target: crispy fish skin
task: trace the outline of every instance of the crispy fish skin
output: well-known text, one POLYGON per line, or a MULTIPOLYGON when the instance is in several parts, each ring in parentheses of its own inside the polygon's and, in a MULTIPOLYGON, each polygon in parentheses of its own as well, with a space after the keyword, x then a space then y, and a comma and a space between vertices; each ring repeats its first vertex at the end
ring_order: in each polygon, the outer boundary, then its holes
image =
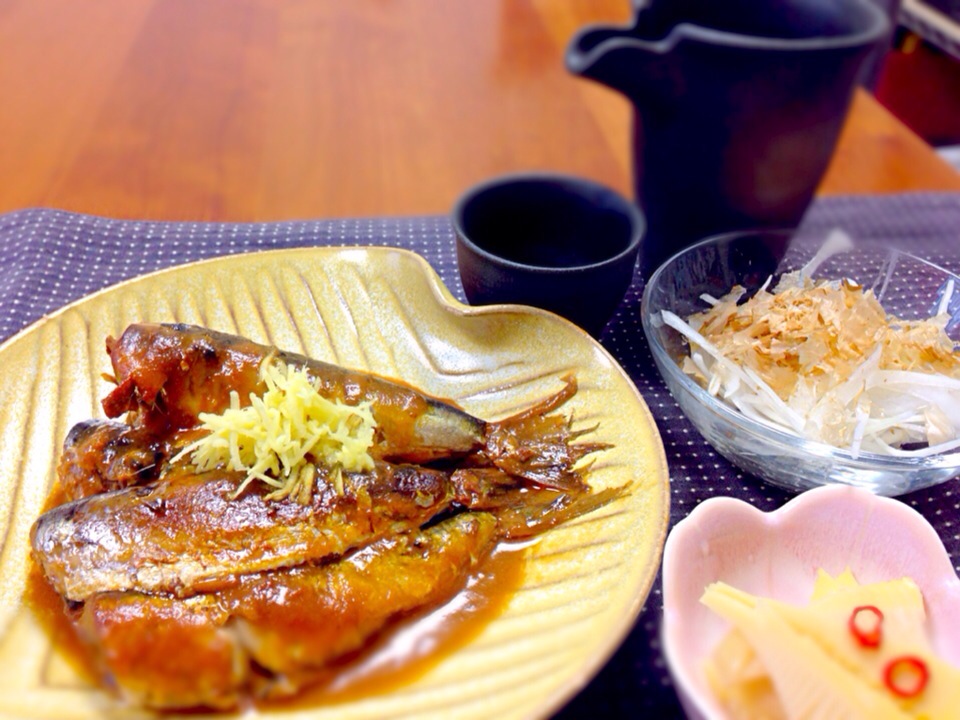
POLYGON ((269 489, 257 483, 238 497, 233 496, 243 474, 216 470, 199 474, 180 466, 155 483, 103 493, 52 508, 38 519, 30 533, 34 557, 57 592, 71 601, 81 601, 98 592, 132 590, 173 593, 184 596, 232 581, 235 576, 337 557, 391 534, 413 531, 455 503, 468 507, 483 506, 497 484, 515 484, 515 480, 502 473, 477 474, 469 470, 445 471, 407 465, 397 466, 381 464, 371 473, 343 473, 343 494, 338 493, 331 482, 321 482, 307 505, 293 500, 266 500, 269 489))
POLYGON ((305 368, 325 398, 352 404, 371 400, 373 414, 378 426, 378 441, 370 453, 374 458, 417 463, 466 454, 479 448, 483 442, 485 423, 454 406, 399 382, 285 352, 239 337, 190 325, 136 324, 129 326, 119 338, 106 340, 117 386, 102 402, 107 417, 116 418, 127 412, 137 413, 136 423, 159 435, 197 425, 199 413, 220 413, 229 406, 231 390, 238 392, 242 404, 247 404, 250 393, 261 394, 266 389, 259 376, 260 364, 270 356, 293 366, 305 368))
POLYGON ((487 513, 462 513, 420 533, 386 538, 339 562, 242 577, 235 588, 185 599, 129 592, 94 594, 83 607, 78 622, 82 635, 95 648, 103 671, 127 699, 159 710, 202 706, 228 710, 250 693, 275 696, 289 694, 328 675, 330 663, 366 645, 397 618, 443 604, 461 589, 478 563, 489 554, 496 541, 496 520, 487 513))

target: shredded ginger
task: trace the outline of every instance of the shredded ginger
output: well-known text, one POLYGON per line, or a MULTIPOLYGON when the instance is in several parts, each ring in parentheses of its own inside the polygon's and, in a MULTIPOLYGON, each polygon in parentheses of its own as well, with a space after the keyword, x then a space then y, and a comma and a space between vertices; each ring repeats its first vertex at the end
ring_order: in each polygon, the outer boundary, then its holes
POLYGON ((205 471, 218 467, 245 472, 247 476, 235 492, 236 497, 255 479, 277 489, 266 498, 277 499, 291 496, 303 503, 309 502, 318 464, 327 467, 337 492, 342 493, 342 471, 362 471, 374 469, 374 462, 368 451, 374 443, 375 422, 368 402, 353 406, 323 398, 305 370, 289 367, 276 359, 268 358, 260 365, 260 377, 266 388, 262 395, 250 394, 249 405, 241 407, 239 394, 235 391, 230 392, 230 407, 220 414, 204 413, 199 414, 200 428, 208 433, 182 451, 176 459, 187 456, 198 470, 205 471))
POLYGON ((749 417, 810 439, 849 449, 856 457, 861 451, 904 456, 927 456, 960 446, 960 357, 946 332, 947 306, 953 288, 948 283, 936 317, 910 322, 887 314, 873 293, 849 281, 814 281, 800 271, 784 275, 774 290, 763 288, 739 305, 747 290, 738 286, 721 299, 703 298, 713 307, 684 320, 664 310, 664 321, 682 333, 690 344, 690 354, 682 362, 682 370, 749 417))

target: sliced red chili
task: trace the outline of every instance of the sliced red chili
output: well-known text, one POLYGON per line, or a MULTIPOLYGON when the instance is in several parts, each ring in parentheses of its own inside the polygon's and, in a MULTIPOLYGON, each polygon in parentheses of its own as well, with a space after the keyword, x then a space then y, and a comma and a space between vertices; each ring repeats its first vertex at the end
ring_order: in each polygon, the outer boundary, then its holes
POLYGON ((915 656, 902 656, 894 659, 888 663, 884 672, 884 682, 888 689, 899 697, 908 698, 915 697, 922 693, 929 679, 929 672, 925 661, 915 656))
POLYGON ((874 606, 858 606, 851 613, 848 624, 851 633, 861 646, 872 648, 879 647, 882 639, 882 624, 884 617, 882 611, 874 606))

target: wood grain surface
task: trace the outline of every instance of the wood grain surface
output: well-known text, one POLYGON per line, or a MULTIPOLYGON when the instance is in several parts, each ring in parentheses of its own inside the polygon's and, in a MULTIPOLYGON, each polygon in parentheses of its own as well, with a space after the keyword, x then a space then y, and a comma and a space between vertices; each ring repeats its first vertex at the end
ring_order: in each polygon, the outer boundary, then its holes
MULTIPOLYGON (((563 52, 576 28, 590 22, 627 20, 627 0, 110 0, 0 0, 0 211, 41 205, 125 218, 247 220, 446 212, 460 192, 471 184, 497 173, 536 168, 570 172, 597 179, 627 193, 629 188, 629 107, 617 94, 568 74, 563 65, 563 52)), ((932 189, 960 190, 960 176, 863 92, 857 99, 822 192, 885 192, 932 189)))

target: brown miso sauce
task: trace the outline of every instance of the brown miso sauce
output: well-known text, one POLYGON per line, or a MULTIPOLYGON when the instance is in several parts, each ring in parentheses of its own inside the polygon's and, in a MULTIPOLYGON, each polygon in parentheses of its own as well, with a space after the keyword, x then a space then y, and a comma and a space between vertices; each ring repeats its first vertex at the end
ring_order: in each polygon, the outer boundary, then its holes
POLYGON ((59 482, 55 482, 46 499, 42 507, 41 514, 70 501, 70 499, 67 495, 65 490, 59 482))
MULTIPOLYGON (((31 556, 28 560, 28 571, 24 596, 25 605, 38 621, 50 640, 51 646, 57 648, 82 680, 95 685, 97 681, 93 654, 81 639, 75 626, 68 613, 63 599, 46 579, 41 569, 31 556)), ((66 503, 69 499, 60 483, 55 481, 42 507, 42 513, 66 503)))
POLYGON ((52 647, 55 647, 76 673, 81 681, 95 686, 99 683, 94 656, 86 644, 82 641, 61 597, 46 579, 40 567, 31 558, 29 568, 24 596, 26 606, 38 621, 49 639, 52 647))
POLYGON ((506 544, 498 547, 493 554, 481 563, 464 589, 448 602, 425 615, 398 624, 354 659, 337 666, 329 677, 289 698, 255 702, 257 708, 277 710, 299 710, 322 705, 334 705, 387 694, 412 683, 479 635, 483 628, 503 612, 508 601, 522 583, 525 553, 519 547, 506 544))

